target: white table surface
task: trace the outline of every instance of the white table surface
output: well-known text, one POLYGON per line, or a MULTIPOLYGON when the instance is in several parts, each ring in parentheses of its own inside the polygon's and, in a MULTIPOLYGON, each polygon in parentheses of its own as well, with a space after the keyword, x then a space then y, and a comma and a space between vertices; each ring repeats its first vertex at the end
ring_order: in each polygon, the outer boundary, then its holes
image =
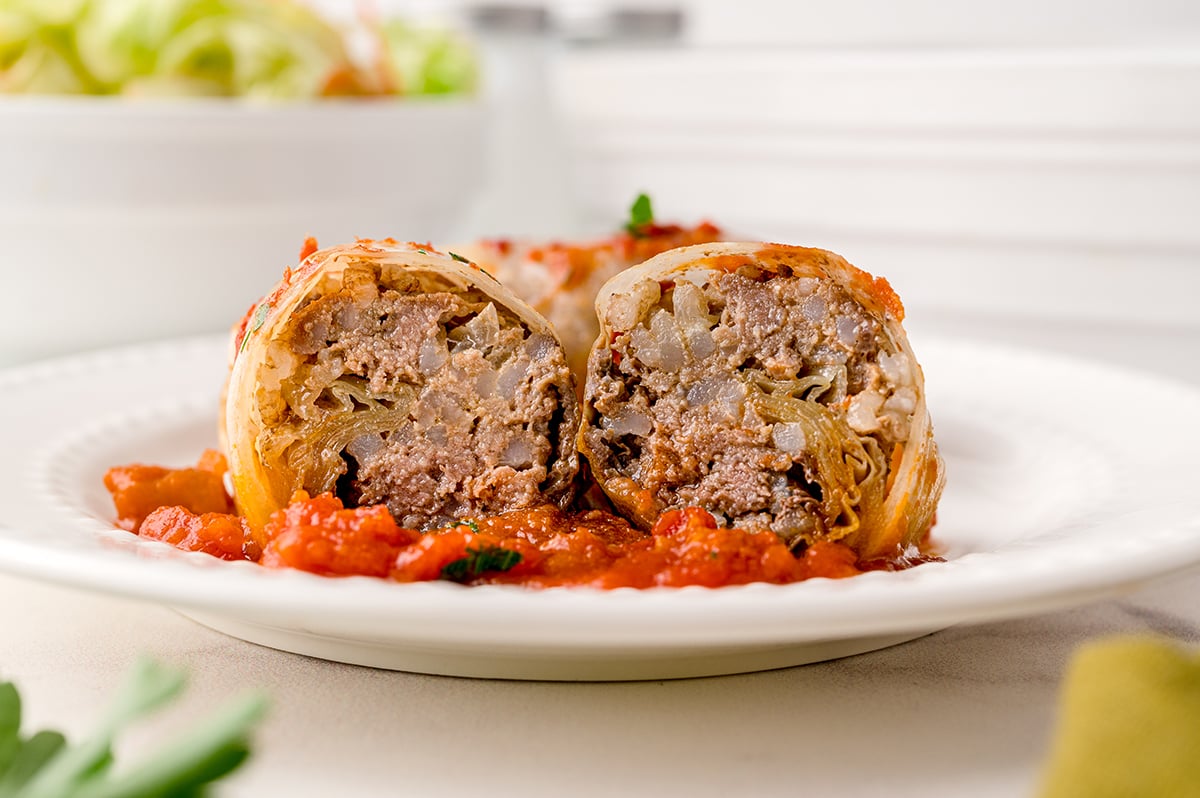
MULTIPOLYGON (((1014 621, 952 628, 901 646, 838 661, 751 675, 662 682, 595 684, 498 682, 389 672, 331 663, 257 647, 213 632, 160 607, 0 576, 0 677, 17 681, 27 702, 27 728, 51 725, 77 735, 87 729, 131 662, 142 652, 191 668, 191 691, 176 712, 129 738, 117 755, 136 757, 153 746, 155 738, 242 688, 264 688, 272 697, 272 710, 257 734, 254 758, 219 793, 228 796, 520 795, 525 796, 683 795, 1016 796, 1031 794, 1052 728, 1058 684, 1071 653, 1083 641, 1114 633, 1151 632, 1194 643, 1200 640, 1200 571, 1194 570, 1133 593, 1087 607, 1014 621)), ((1200 328, 1061 327, 1040 323, 946 317, 910 322, 918 352, 920 332, 956 333, 1093 357, 1169 375, 1199 385, 1200 328), (1192 363, 1192 373, 1179 373, 1179 363, 1192 363)))

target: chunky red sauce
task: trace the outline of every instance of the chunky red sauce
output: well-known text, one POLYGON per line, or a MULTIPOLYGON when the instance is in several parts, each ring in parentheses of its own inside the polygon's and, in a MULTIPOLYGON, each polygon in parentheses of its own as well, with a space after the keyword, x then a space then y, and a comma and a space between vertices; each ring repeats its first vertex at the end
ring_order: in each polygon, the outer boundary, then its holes
MULTIPOLYGON (((579 287, 595 272, 598 264, 610 261, 614 257, 626 263, 639 263, 668 250, 693 244, 710 243, 721 240, 721 230, 707 221, 694 227, 648 224, 638 229, 636 235, 624 230, 602 240, 584 244, 554 242, 528 250, 528 258, 533 261, 544 263, 552 274, 557 276, 560 290, 568 290, 579 287)), ((485 246, 490 246, 503 256, 512 250, 512 241, 501 239, 484 242, 485 246)))
POLYGON ((223 489, 224 457, 210 450, 195 468, 171 469, 139 465, 112 468, 104 477, 117 509, 118 525, 139 535, 230 560, 251 560, 271 568, 293 568, 329 576, 365 575, 405 582, 446 579, 467 584, 515 584, 531 587, 582 585, 601 588, 702 585, 712 587, 753 582, 790 583, 814 577, 843 578, 869 570, 903 568, 931 558, 860 563, 851 549, 839 543, 816 543, 796 556, 771 532, 720 528, 710 513, 695 507, 664 512, 647 534, 622 519, 604 511, 566 512, 550 505, 464 522, 425 534, 398 526, 384 505, 346 508, 331 493, 312 497, 301 491, 258 532, 232 512, 232 502, 223 489))
POLYGON ((234 512, 234 505, 224 488, 223 477, 228 467, 224 456, 211 450, 204 452, 195 468, 169 469, 157 466, 133 465, 112 468, 105 474, 104 483, 113 498, 117 516, 116 526, 139 534, 143 520, 158 508, 178 505, 200 514, 214 513, 227 514, 234 512))

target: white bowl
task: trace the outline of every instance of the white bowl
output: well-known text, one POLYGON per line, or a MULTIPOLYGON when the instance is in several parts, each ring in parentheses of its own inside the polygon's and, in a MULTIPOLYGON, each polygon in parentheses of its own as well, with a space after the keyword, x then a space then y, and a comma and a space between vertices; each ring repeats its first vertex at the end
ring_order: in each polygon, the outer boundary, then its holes
POLYGON ((126 101, 107 98, 20 98, 0 98, 0 364, 121 342, 228 328, 293 263, 306 234, 328 245, 362 236, 425 240, 450 238, 482 181, 484 110, 474 101, 335 101, 290 105, 258 105, 222 100, 126 101))

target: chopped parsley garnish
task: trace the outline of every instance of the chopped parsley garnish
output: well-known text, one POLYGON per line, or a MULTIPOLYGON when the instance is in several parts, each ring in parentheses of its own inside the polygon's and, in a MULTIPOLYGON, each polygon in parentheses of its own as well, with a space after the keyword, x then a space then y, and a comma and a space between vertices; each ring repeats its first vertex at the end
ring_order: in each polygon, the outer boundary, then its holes
POLYGON ((208 793, 204 787, 236 769, 249 755, 249 732, 266 711, 265 697, 255 694, 233 700, 132 767, 113 767, 113 746, 116 738, 133 722, 177 698, 184 686, 184 672, 144 659, 138 662, 91 737, 72 745, 57 731, 41 731, 24 738, 21 734, 21 701, 14 684, 0 683, 0 794, 23 798, 80 798, 99 795, 108 798, 136 798, 142 796, 194 796, 208 793))
POLYGON ((470 262, 468 259, 458 254, 453 252, 447 253, 456 261, 469 264, 470 262))
POLYGON ((472 520, 468 519, 458 521, 454 526, 466 526, 474 533, 478 534, 480 530, 478 524, 472 520))
POLYGON ((467 548, 466 556, 450 562, 442 568, 441 578, 457 582, 467 582, 488 571, 508 571, 522 561, 522 555, 518 552, 497 546, 482 546, 478 548, 467 548))
POLYGON ((630 208, 629 220, 625 226, 625 230, 635 237, 643 237, 645 228, 653 224, 654 216, 650 197, 646 193, 641 193, 637 197, 630 208))
POLYGON ((246 331, 242 340, 239 352, 244 351, 250 336, 262 327, 268 314, 271 309, 271 303, 262 303, 256 309, 250 325, 246 331))
POLYGON ((421 254, 426 255, 429 253, 426 250, 418 248, 416 251, 421 254))

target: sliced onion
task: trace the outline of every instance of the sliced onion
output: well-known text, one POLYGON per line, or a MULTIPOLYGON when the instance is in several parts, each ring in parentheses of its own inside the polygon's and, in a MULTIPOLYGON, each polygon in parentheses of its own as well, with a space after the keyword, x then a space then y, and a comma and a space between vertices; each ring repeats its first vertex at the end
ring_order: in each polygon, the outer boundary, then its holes
POLYGON ((806 320, 812 323, 817 324, 822 322, 828 317, 828 307, 824 298, 816 294, 812 294, 805 299, 801 305, 801 311, 806 320))
POLYGON ((633 329, 629 335, 632 352, 636 358, 649 368, 662 369, 662 354, 657 342, 645 327, 640 326, 633 329))
POLYGON ((740 418, 746 396, 746 386, 734 378, 722 375, 712 375, 697 382, 687 390, 686 397, 688 404, 691 408, 707 408, 711 411, 729 418, 740 418))
POLYGON ((524 436, 511 439, 499 457, 499 463, 513 468, 526 468, 533 464, 535 455, 533 448, 530 443, 524 436))
POLYGON ((916 409, 917 397, 915 391, 911 388, 907 387, 903 387, 893 393, 883 404, 884 410, 895 414, 909 415, 916 409))
POLYGON ((304 325, 299 325, 299 331, 292 343, 295 353, 308 355, 313 354, 325 348, 330 336, 329 325, 324 321, 319 319, 304 325))
POLYGON ((661 298, 661 289, 657 281, 646 280, 639 283, 626 293, 614 295, 605 313, 610 326, 617 331, 630 330, 637 324, 644 308, 653 306, 661 298))
POLYGON ((425 401, 432 409, 438 419, 458 429, 469 429, 473 418, 459 406, 454 397, 435 393, 429 393, 424 397, 425 401))
POLYGON ((363 308, 354 304, 348 304, 339 308, 334 318, 334 323, 340 328, 344 330, 354 329, 360 326, 362 322, 363 308))
POLYGON ((614 415, 604 417, 601 422, 602 426, 618 437, 630 434, 643 437, 649 435, 653 429, 653 425, 648 415, 641 411, 626 407, 614 415))
POLYGON ((524 347, 531 360, 536 361, 542 361, 551 357, 557 346, 557 343, 552 336, 544 333, 536 332, 530 335, 524 343, 524 347))
POLYGON ((473 348, 487 350, 495 346, 498 342, 500 329, 498 314, 494 303, 489 302, 487 306, 461 328, 465 336, 464 340, 473 348))
POLYGON ((518 387, 524 380, 528 372, 530 362, 524 358, 516 358, 506 363, 499 373, 496 385, 496 391, 500 396, 507 397, 515 395, 518 387))
POLYGON ((445 340, 439 335, 433 338, 426 338, 422 343, 419 353, 418 366, 422 374, 427 377, 432 375, 444 366, 448 358, 449 354, 445 340))
POLYGON ((688 388, 686 395, 687 403, 692 407, 701 407, 712 403, 716 398, 723 382, 728 380, 715 376, 710 376, 697 382, 688 388))
POLYGON ((676 283, 673 298, 673 304, 675 319, 692 357, 697 360, 702 360, 712 355, 716 348, 710 331, 712 323, 707 311, 707 302, 701 290, 691 283, 676 283))
POLYGON ((741 416, 744 408, 747 392, 745 385, 735 380, 730 380, 723 383, 718 390, 714 405, 722 411, 728 418, 737 418, 741 416))
POLYGON ((772 431, 772 441, 776 448, 789 454, 794 458, 803 453, 807 444, 803 424, 795 422, 775 424, 772 431))
POLYGON ((383 450, 386 445, 380 433, 369 433, 360 436, 351 441, 346 447, 346 452, 361 462, 383 450))
POLYGON ((831 345, 827 343, 822 343, 813 350, 810 358, 812 362, 826 365, 841 364, 847 363, 849 359, 849 355, 843 348, 831 345))
POLYGON ((882 396, 873 392, 864 392, 853 397, 850 401, 847 411, 847 422, 851 429, 860 434, 875 432, 880 429, 878 414, 884 401, 882 396))
POLYGON ((426 430, 434 424, 436 420, 436 415, 433 408, 427 403, 419 400, 412 408, 412 417, 418 429, 422 430, 426 430))
POLYGON ((836 335, 839 343, 848 348, 853 348, 858 339, 859 331, 859 322, 848 316, 842 316, 837 318, 836 325, 836 335))
POLYGON ((683 341, 671 315, 665 309, 658 309, 651 318, 650 333, 658 348, 662 364, 661 368, 670 371, 677 371, 684 366, 684 356, 683 341))
POLYGON ((911 365, 909 359, 905 353, 901 352, 891 355, 885 352, 881 352, 877 360, 886 380, 896 387, 913 384, 911 365))
POLYGON ((811 294, 819 288, 820 282, 817 278, 811 277, 798 277, 795 283, 796 288, 800 293, 806 295, 811 294))
POLYGON ((498 375, 496 371, 489 366, 478 375, 475 382, 476 391, 479 397, 484 398, 496 395, 498 382, 498 375))

